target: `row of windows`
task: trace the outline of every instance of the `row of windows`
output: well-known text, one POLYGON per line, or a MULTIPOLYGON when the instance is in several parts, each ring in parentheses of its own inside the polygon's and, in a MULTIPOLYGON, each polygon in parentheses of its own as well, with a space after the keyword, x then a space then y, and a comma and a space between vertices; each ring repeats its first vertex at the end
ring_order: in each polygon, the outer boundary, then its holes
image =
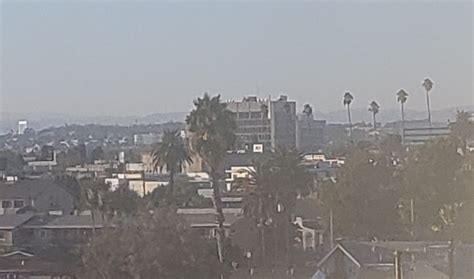
POLYGON ((48 230, 42 229, 36 231, 37 236, 42 239, 46 239, 50 237, 50 236, 56 239, 63 238, 71 238, 86 237, 90 237, 92 233, 93 232, 89 229, 66 229, 48 230))
POLYGON ((239 139, 240 138, 242 142, 257 141, 255 140, 262 141, 270 141, 271 137, 271 135, 239 135, 239 139))
POLYGON ((3 209, 20 208, 24 207, 25 204, 23 200, 2 200, 1 204, 3 209))
POLYGON ((237 115, 239 119, 260 119, 265 116, 264 115, 262 112, 239 112, 237 115))
POLYGON ((266 127, 239 127, 236 132, 239 133, 270 133, 270 128, 266 127))
POLYGON ((240 126, 255 126, 259 125, 264 126, 269 126, 269 121, 265 119, 255 119, 251 120, 237 120, 237 125, 240 126))

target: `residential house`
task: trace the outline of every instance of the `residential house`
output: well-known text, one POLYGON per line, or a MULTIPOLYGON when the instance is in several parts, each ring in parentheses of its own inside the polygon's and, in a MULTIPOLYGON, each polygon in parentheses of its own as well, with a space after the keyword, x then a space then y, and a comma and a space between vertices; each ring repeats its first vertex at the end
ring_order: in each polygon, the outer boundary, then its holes
POLYGON ((12 214, 10 215, 0 215, 0 249, 4 249, 21 243, 23 239, 22 234, 20 231, 22 225, 34 217, 34 214, 12 214))
POLYGON ((327 279, 331 278, 346 279, 390 279, 394 278, 395 268, 401 271, 402 278, 425 279, 448 279, 450 271, 454 273, 452 278, 463 279, 468 279, 473 278, 474 246, 459 244, 452 246, 447 242, 396 242, 392 241, 386 242, 354 242, 348 241, 339 243, 320 260, 317 266, 318 270, 313 275, 312 279, 327 279), (450 257, 452 257, 453 266, 450 267, 450 257), (399 254, 397 262, 396 260, 395 252, 399 254))
POLYGON ((73 275, 76 268, 69 257, 65 256, 65 253, 55 253, 54 257, 51 256, 49 251, 40 253, 38 255, 29 251, 15 250, 0 255, 0 279, 11 279, 13 278, 18 279, 22 278, 41 279, 71 279, 75 277, 73 275))
POLYGON ((372 248, 366 245, 361 245, 357 243, 348 243, 344 244, 338 243, 335 247, 322 258, 317 265, 318 269, 311 279, 328 279, 332 278, 341 279, 390 279, 394 278, 394 254, 389 250, 381 248, 372 248))
POLYGON ((296 217, 294 224, 296 227, 297 234, 297 238, 299 242, 299 249, 306 251, 315 251, 323 245, 323 240, 324 230, 321 225, 317 220, 305 220, 300 217, 296 217))
MULTIPOLYGON (((211 208, 197 209, 199 208, 181 208, 176 211, 190 226, 192 228, 199 232, 203 236, 210 238, 215 237, 218 226, 216 217, 216 213, 215 209, 211 208)), ((238 208, 224 208, 223 211, 225 220, 224 225, 225 235, 228 237, 230 234, 230 227, 237 221, 243 217, 243 213, 242 209, 238 208)))
POLYGON ((105 227, 106 223, 100 214, 96 214, 93 219, 92 215, 65 215, 61 216, 49 215, 37 215, 21 225, 21 231, 23 236, 27 236, 23 245, 30 247, 35 247, 39 246, 43 247, 56 246, 74 246, 82 243, 89 239, 95 230, 99 230, 105 227))
POLYGON ((0 204, 1 202, 0 214, 13 214, 22 209, 45 213, 52 211, 60 212, 63 214, 71 214, 74 209, 74 193, 69 189, 50 179, 24 179, 12 183, 0 182, 0 204))

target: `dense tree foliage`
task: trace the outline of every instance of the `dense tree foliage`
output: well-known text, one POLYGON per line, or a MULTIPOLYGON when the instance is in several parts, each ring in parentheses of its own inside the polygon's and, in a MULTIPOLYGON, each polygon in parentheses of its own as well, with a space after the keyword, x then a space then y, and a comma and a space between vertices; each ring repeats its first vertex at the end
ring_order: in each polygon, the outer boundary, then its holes
POLYGON ((105 229, 88 243, 84 248, 82 258, 82 269, 77 277, 81 278, 128 279, 155 278, 183 279, 188 278, 217 278, 224 270, 217 258, 214 243, 194 235, 190 228, 173 212, 168 210, 143 210, 133 217, 123 218, 117 222, 113 222, 109 228, 105 229))
POLYGON ((175 130, 173 131, 165 131, 162 138, 162 141, 160 142, 152 153, 152 157, 155 170, 163 171, 165 168, 169 175, 169 187, 168 187, 170 191, 169 196, 173 196, 174 192, 175 176, 178 172, 180 172, 185 164, 190 164, 193 162, 188 147, 185 143, 181 135, 180 131, 175 130))
POLYGON ((338 235, 351 238, 406 239, 432 240, 453 238, 468 241, 474 240, 472 221, 466 213, 468 208, 472 208, 473 196, 473 186, 472 154, 462 155, 458 152, 456 143, 449 139, 445 139, 421 146, 411 147, 408 152, 401 150, 394 139, 389 139, 381 149, 375 152, 361 149, 354 150, 348 157, 344 166, 339 170, 336 182, 328 181, 324 184, 321 196, 322 201, 328 210, 334 210, 336 229, 338 235))
POLYGON ((222 209, 221 193, 219 186, 219 181, 224 174, 219 172, 218 169, 228 150, 231 150, 236 140, 235 132, 236 128, 236 124, 231 112, 226 108, 226 104, 220 101, 220 95, 210 97, 207 93, 202 97, 194 101, 195 108, 189 114, 186 119, 191 134, 191 143, 193 151, 197 153, 204 161, 208 166, 213 190, 214 202, 217 213, 218 232, 217 237, 219 258, 222 263, 224 259, 223 243, 225 238, 223 225, 224 223, 224 215, 222 209))

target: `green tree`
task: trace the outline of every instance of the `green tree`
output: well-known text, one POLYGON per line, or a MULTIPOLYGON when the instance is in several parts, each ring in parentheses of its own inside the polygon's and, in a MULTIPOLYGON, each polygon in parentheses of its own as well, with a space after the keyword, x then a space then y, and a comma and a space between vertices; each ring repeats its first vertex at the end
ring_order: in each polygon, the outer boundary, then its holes
POLYGON ((474 125, 471 119, 472 116, 470 112, 464 111, 457 111, 456 118, 456 122, 450 125, 451 130, 454 137, 460 144, 461 148, 465 151, 467 146, 467 140, 473 137, 474 131, 474 125))
POLYGON ((92 161, 101 160, 105 159, 105 153, 102 147, 100 146, 96 146, 92 151, 91 158, 92 156, 92 161))
POLYGON ((23 168, 26 164, 21 155, 14 152, 10 150, 1 150, 0 153, 0 171, 4 171, 6 174, 11 175, 16 175, 18 176, 23 174, 23 168))
POLYGON ((440 213, 447 208, 452 207, 466 197, 464 193, 464 187, 457 176, 463 165, 462 156, 457 153, 457 148, 455 143, 448 139, 444 139, 412 149, 409 153, 400 171, 399 176, 401 180, 403 189, 402 198, 405 202, 404 207, 408 208, 408 200, 414 199, 414 229, 416 238, 433 238, 441 232, 444 222, 440 213))
POLYGON ((174 193, 173 198, 167 195, 170 191, 168 189, 169 185, 158 187, 152 192, 151 196, 154 202, 156 207, 165 207, 171 205, 181 208, 208 208, 213 206, 211 199, 199 195, 197 187, 189 182, 188 178, 177 177, 174 188, 174 193))
POLYGON ((155 150, 152 153, 152 158, 155 170, 163 171, 164 167, 169 174, 169 188, 170 192, 169 195, 173 197, 174 193, 175 175, 180 172, 185 164, 192 164, 192 159, 190 153, 181 135, 179 130, 172 131, 168 130, 164 132, 162 140, 157 146, 155 150))
POLYGON ((280 235, 284 236, 283 242, 285 246, 284 250, 286 254, 288 269, 291 265, 293 229, 292 220, 297 199, 305 197, 310 194, 313 188, 313 182, 311 177, 302 164, 302 156, 296 150, 277 149, 269 160, 271 175, 271 183, 270 194, 273 200, 273 216, 276 216, 278 230, 280 235))
POLYGON ((118 188, 113 191, 108 191, 104 192, 104 199, 106 204, 106 208, 108 215, 115 216, 132 216, 136 214, 140 203, 140 199, 137 193, 129 188, 127 184, 121 184, 118 188))
POLYGON ((275 211, 276 205, 272 189, 272 176, 271 167, 268 160, 254 161, 254 169, 250 171, 248 177, 238 178, 234 183, 233 188, 237 191, 243 194, 243 208, 245 217, 251 220, 251 223, 256 225, 257 230, 255 230, 259 245, 261 263, 264 264, 267 262, 267 251, 268 243, 267 236, 270 232, 270 226, 274 226, 275 211))
POLYGON ((400 89, 397 93, 397 100, 400 104, 401 106, 401 111, 402 129, 402 141, 404 141, 404 137, 405 121, 405 103, 407 102, 408 98, 408 94, 404 89, 400 89))
POLYGON ((372 101, 369 106, 369 108, 368 110, 372 113, 373 119, 373 125, 374 131, 377 127, 376 116, 379 112, 380 111, 380 107, 378 103, 376 101, 372 101))
POLYGON ((75 275, 80 278, 128 279, 167 278, 185 279, 190 278, 217 278, 220 273, 224 272, 223 267, 218 261, 213 249, 213 245, 207 240, 199 237, 193 233, 191 228, 180 219, 174 211, 162 209, 155 210, 151 214, 149 210, 143 209, 136 216, 124 218, 110 227, 104 229, 98 234, 84 247, 82 255, 82 269, 75 275))
POLYGON ((218 169, 228 150, 232 148, 236 139, 235 134, 236 124, 231 112, 226 109, 226 104, 220 102, 220 95, 210 97, 207 93, 202 97, 194 101, 194 108, 186 119, 189 129, 192 134, 191 139, 193 149, 203 160, 209 168, 209 173, 211 178, 214 197, 214 202, 217 213, 218 232, 217 236, 219 260, 223 263, 223 242, 225 237, 223 224, 224 218, 222 207, 221 194, 219 184, 219 180, 223 174, 219 173, 218 169))
POLYGON ((80 189, 79 210, 89 210, 93 224, 93 231, 95 234, 96 221, 97 217, 96 214, 100 213, 103 221, 108 209, 106 201, 109 190, 109 186, 102 181, 97 179, 84 178, 78 181, 80 189))
POLYGON ((341 236, 354 238, 358 238, 362 237, 366 239, 374 237, 386 239, 395 236, 399 236, 398 215, 397 209, 398 197, 397 189, 393 186, 393 168, 387 161, 385 156, 374 154, 362 149, 356 149, 347 158, 343 167, 339 168, 336 184, 329 181, 323 184, 322 188, 321 198, 324 205, 328 211, 332 210, 334 213, 335 232, 341 236))
POLYGON ((347 110, 349 127, 351 142, 352 143, 353 143, 352 128, 352 123, 350 106, 353 101, 354 98, 350 92, 345 92, 343 99, 343 105, 347 107, 347 110))
POLYGON ((308 119, 312 116, 313 112, 313 110, 310 104, 305 104, 303 110, 303 114, 305 114, 308 119))
POLYGON ((433 87, 433 83, 429 78, 425 78, 422 84, 422 86, 424 87, 426 94, 427 110, 428 116, 428 120, 431 128, 432 123, 431 120, 430 99, 430 95, 429 94, 433 87))

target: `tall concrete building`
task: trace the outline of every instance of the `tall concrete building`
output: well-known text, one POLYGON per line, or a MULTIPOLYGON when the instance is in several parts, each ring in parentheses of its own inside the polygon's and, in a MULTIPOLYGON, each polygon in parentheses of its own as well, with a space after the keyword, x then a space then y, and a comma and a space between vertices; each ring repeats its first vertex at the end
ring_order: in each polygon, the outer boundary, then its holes
POLYGON ((296 148, 296 124, 297 120, 296 113, 296 101, 288 101, 288 96, 282 95, 275 101, 271 101, 270 111, 271 117, 271 131, 272 147, 275 148, 280 147, 290 149, 296 148))
POLYGON ((253 144, 263 144, 265 149, 280 147, 289 148, 296 148, 296 102, 288 100, 287 96, 282 96, 278 99, 273 101, 269 99, 259 99, 255 96, 246 97, 241 101, 231 101, 227 103, 227 108, 234 113, 237 125, 237 142, 240 148, 249 147, 253 144))
POLYGON ((315 120, 313 114, 306 115, 302 114, 298 115, 297 130, 297 146, 298 150, 308 153, 313 152, 318 152, 325 147, 325 140, 326 120, 315 120))
POLYGON ((19 121, 18 122, 18 134, 22 135, 28 127, 28 124, 26 120, 21 120, 19 121))

